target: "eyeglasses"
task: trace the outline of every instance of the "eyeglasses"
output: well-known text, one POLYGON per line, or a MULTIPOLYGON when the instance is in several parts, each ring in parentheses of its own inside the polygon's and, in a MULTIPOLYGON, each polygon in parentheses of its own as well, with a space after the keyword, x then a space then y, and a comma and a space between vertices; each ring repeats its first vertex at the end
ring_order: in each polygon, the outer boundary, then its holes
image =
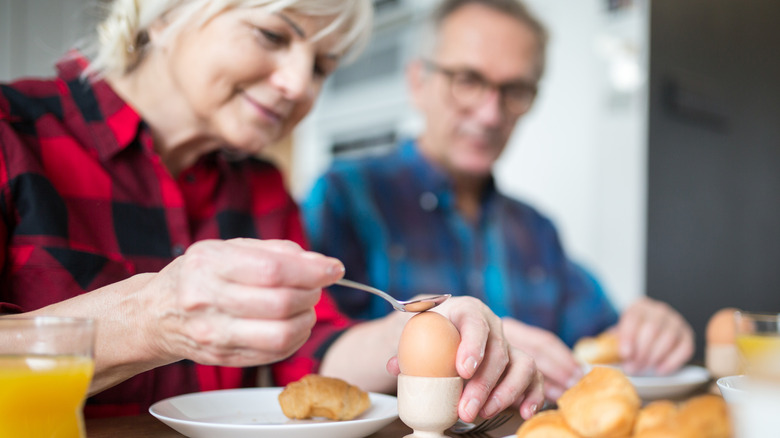
POLYGON ((449 80, 450 91, 455 103, 464 108, 473 108, 484 102, 490 90, 497 89, 505 111, 513 115, 521 115, 529 110, 537 93, 537 84, 520 80, 499 84, 490 81, 478 72, 468 69, 449 69, 429 60, 423 60, 424 65, 431 70, 445 75, 449 80))

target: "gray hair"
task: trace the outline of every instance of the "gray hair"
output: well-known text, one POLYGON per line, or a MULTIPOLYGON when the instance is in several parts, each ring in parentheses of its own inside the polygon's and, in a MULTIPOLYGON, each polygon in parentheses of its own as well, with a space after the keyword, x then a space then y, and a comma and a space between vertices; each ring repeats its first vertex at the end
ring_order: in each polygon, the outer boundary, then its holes
POLYGON ((199 25, 223 11, 234 8, 264 7, 271 13, 289 10, 312 16, 335 16, 334 20, 314 38, 320 38, 338 31, 345 32, 335 49, 346 56, 347 61, 353 59, 365 46, 370 38, 373 10, 371 0, 112 0, 108 5, 106 16, 97 28, 97 40, 83 50, 92 58, 89 75, 124 74, 130 71, 141 62, 149 42, 148 30, 156 21, 175 10, 176 14, 169 28, 169 32, 175 33, 191 21, 196 14, 202 12, 199 25))
POLYGON ((425 43, 422 48, 424 57, 433 55, 438 46, 441 26, 450 16, 462 7, 473 4, 483 6, 494 10, 513 18, 529 27, 537 38, 538 48, 537 52, 539 57, 537 72, 537 78, 541 78, 545 69, 546 57, 546 49, 549 38, 548 33, 544 25, 528 8, 521 0, 442 0, 432 12, 428 18, 428 22, 425 31, 428 35, 423 39, 425 43))

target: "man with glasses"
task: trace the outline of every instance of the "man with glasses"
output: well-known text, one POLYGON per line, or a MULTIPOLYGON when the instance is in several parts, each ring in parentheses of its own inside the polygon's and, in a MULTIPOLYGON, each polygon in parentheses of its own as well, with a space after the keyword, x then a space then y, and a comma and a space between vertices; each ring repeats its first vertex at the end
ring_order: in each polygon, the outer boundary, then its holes
MULTIPOLYGON (((520 117, 531 108, 544 67, 546 31, 518 0, 444 0, 432 14, 431 33, 424 56, 409 65, 407 72, 412 101, 425 118, 425 128, 416 140, 407 141, 389 155, 350 160, 338 160, 317 183, 304 205, 304 216, 313 248, 344 261, 347 278, 373 285, 403 300, 419 294, 451 293, 478 297, 503 319, 508 341, 532 355, 545 378, 545 394, 552 401, 583 375, 569 348, 579 339, 616 326, 626 370, 670 373, 693 356, 693 331, 679 314, 666 305, 643 297, 619 317, 597 282, 584 269, 567 258, 553 223, 527 204, 498 192, 491 173, 520 117)), ((345 312, 356 318, 376 318, 391 311, 387 304, 373 295, 333 287, 333 295, 345 312)))

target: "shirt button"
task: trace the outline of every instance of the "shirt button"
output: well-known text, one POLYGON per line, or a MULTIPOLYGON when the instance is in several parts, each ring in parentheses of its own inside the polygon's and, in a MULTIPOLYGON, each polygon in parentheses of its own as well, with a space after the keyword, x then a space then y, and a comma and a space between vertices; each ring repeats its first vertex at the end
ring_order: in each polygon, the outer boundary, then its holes
POLYGON ((189 174, 185 176, 185 180, 186 182, 191 184, 196 182, 197 181, 196 176, 192 174, 189 174))
POLYGON ((429 192, 425 192, 421 194, 419 199, 419 203, 421 207, 424 211, 431 212, 437 208, 438 204, 438 197, 433 193, 429 192))
POLYGON ((183 245, 178 245, 178 244, 172 246, 171 251, 172 255, 175 257, 181 256, 185 251, 185 249, 183 245))

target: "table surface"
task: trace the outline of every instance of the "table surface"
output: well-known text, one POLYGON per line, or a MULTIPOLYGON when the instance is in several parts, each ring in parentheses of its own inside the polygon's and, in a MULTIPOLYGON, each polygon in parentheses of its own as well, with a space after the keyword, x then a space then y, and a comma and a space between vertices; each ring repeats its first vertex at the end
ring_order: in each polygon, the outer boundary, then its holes
MULTIPOLYGON (((148 413, 139 416, 93 419, 86 420, 87 438, 111 438, 122 437, 145 438, 180 438, 184 436, 169 427, 148 413)), ((397 419, 381 430, 369 436, 368 438, 401 438, 412 432, 409 428, 397 419)), ((512 412, 513 417, 501 427, 481 436, 492 437, 503 437, 515 434, 523 419, 518 414, 512 412)))

